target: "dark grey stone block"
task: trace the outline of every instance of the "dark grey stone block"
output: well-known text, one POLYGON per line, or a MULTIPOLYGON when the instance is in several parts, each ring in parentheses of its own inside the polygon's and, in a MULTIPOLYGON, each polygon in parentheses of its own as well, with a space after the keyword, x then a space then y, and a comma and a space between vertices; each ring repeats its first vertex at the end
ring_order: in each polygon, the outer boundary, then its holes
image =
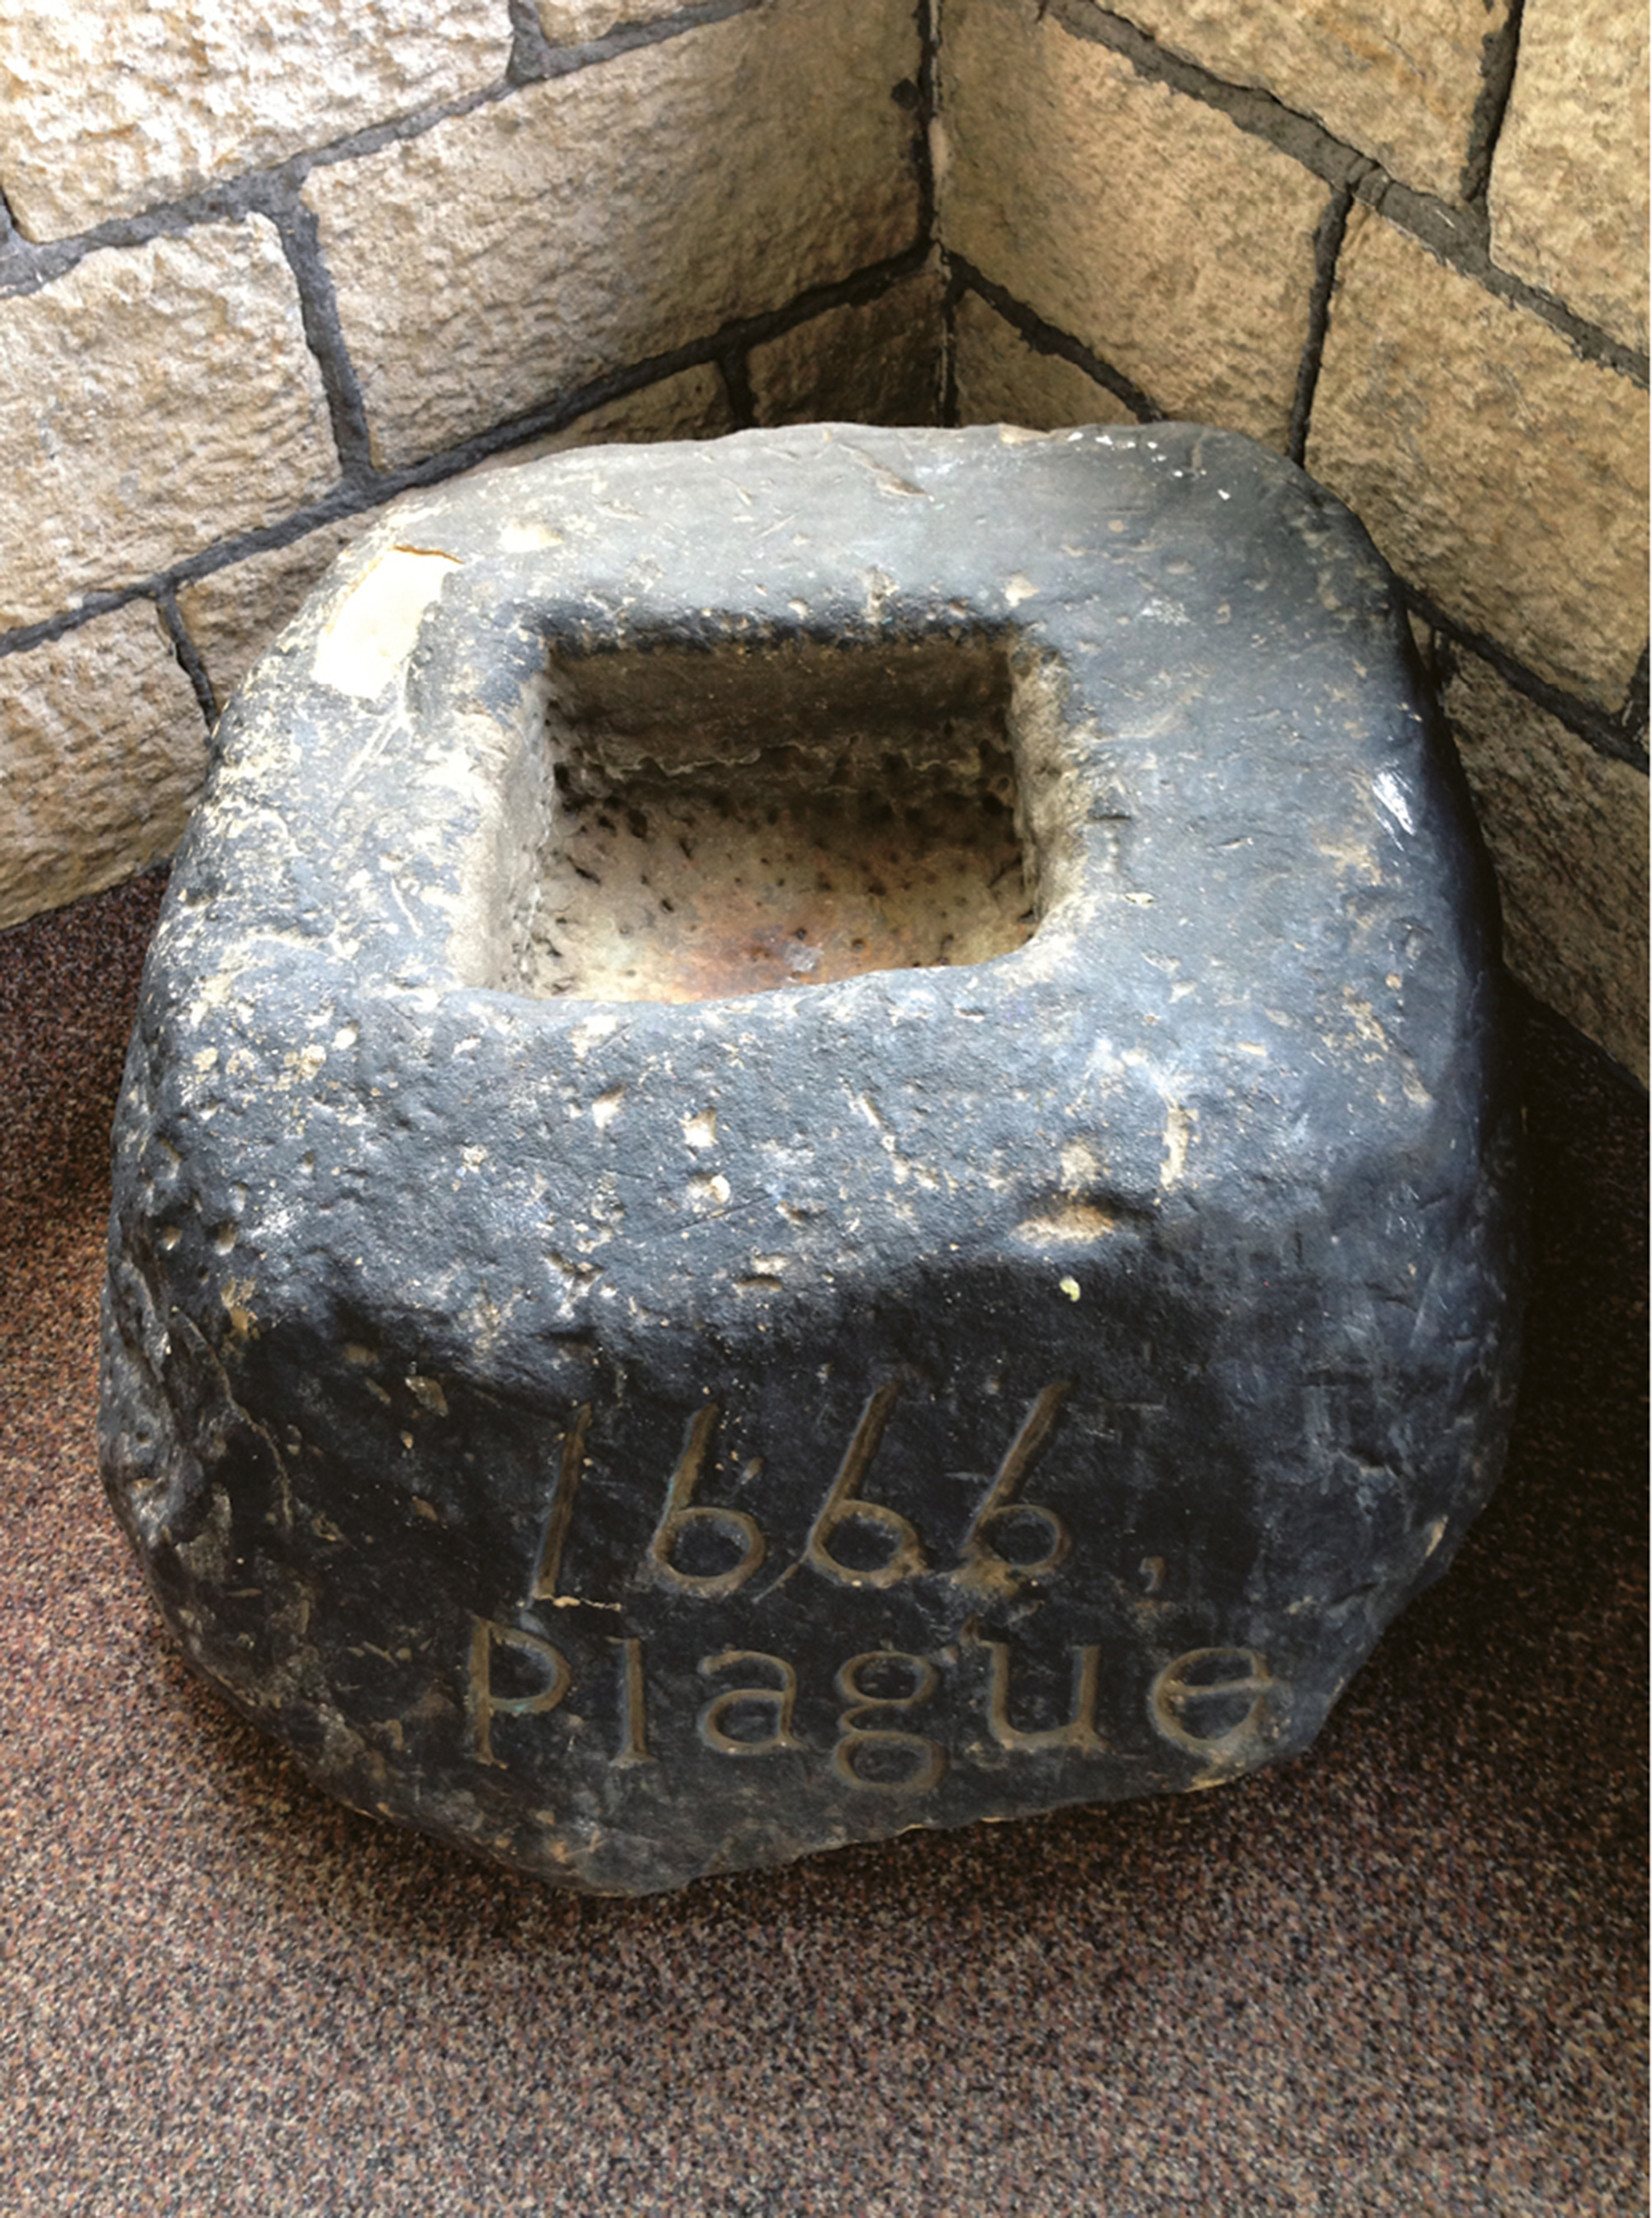
POLYGON ((1200 430, 897 432, 839 426, 560 457, 403 503, 347 556, 231 707, 152 951, 119 1117, 103 1378, 106 1484, 168 1619, 199 1668, 337 1795, 563 1883, 638 1891, 897 1831, 1215 1783, 1305 1748, 1389 1619, 1444 1568, 1495 1478, 1513 1397, 1513 1122, 1499 1058, 1493 896, 1388 573, 1356 524, 1297 470, 1239 437, 1200 430))

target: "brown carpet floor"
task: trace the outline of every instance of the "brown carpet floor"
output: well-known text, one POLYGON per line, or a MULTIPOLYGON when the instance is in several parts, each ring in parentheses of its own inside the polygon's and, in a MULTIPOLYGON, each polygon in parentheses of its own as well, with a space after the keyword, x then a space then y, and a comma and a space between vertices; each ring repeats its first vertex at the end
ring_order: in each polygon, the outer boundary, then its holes
POLYGON ((900 1841, 635 1904, 569 1899, 331 1806, 189 1676, 162 1634, 96 1477, 94 1332, 107 1195, 105 1133, 158 886, 142 881, 0 938, 0 1477, 6 1524, 0 1614, 0 2209, 23 2214, 646 2214, 897 2218, 1160 2214, 1622 2214, 1646 2208, 1642 2102, 1644 1103, 1552 1019, 1525 1011, 1538 1245, 1529 1368, 1512 1469, 1451 1574, 1392 1632, 1307 1760, 1210 1795, 900 1841))

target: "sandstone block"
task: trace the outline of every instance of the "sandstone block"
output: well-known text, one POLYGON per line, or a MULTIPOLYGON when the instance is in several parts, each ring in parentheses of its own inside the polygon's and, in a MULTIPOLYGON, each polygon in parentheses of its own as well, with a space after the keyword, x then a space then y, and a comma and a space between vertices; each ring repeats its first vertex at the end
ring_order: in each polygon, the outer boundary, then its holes
POLYGON ((1135 416, 1114 394, 1064 357, 1043 353, 1028 344, 1017 330, 977 294, 965 292, 957 303, 955 321, 955 372, 960 422, 966 424, 1005 423, 1044 430, 1089 423, 1133 423, 1135 416))
POLYGON ((731 319, 779 306, 807 285, 838 279, 911 243, 919 222, 912 121, 890 94, 918 65, 915 26, 900 0, 875 0, 847 15, 830 0, 784 0, 535 86, 364 159, 312 173, 305 196, 316 211, 380 461, 404 463, 537 406, 591 378, 710 334, 731 319))
POLYGON ((1296 0, 1250 0, 1238 8, 1223 0, 1131 0, 1123 13, 1160 41, 1226 80, 1261 88, 1382 164, 1392 176, 1418 189, 1457 198, 1482 85, 1487 43, 1502 31, 1509 0, 1318 0, 1308 8, 1296 0))
POLYGON ((1620 704, 1647 635, 1647 393, 1626 379, 1579 358, 1550 325, 1440 263, 1419 243, 1364 207, 1353 210, 1340 263, 1307 454, 1308 467, 1359 513, 1389 561, 1458 620, 1495 638, 1543 677, 1611 709, 1620 704))
POLYGON ((1221 1782, 1304 1749, 1394 1614, 1440 1574, 1495 1479, 1513 1396, 1513 1103, 1498 1038, 1489 877, 1409 654, 1393 579, 1334 500, 1253 442, 1201 428, 894 431, 840 424, 558 456, 412 497, 356 546, 225 714, 210 784, 153 941, 117 1126, 101 1435, 106 1485, 164 1614, 199 1668, 333 1793, 566 1886, 638 1893, 864 1838, 1221 1782))
POLYGON ((941 281, 926 270, 893 288, 872 301, 834 308, 751 350, 749 367, 758 420, 764 425, 827 419, 898 425, 935 424, 939 410, 941 281))
POLYGON ((1645 1084, 1648 1077, 1648 799, 1646 775, 1626 763, 1603 756, 1503 680, 1481 659, 1462 653, 1445 690, 1445 703, 1498 874, 1502 895, 1505 959, 1525 984, 1618 1058, 1645 1084))
POLYGON ((0 629, 40 621, 90 592, 137 581, 223 537, 271 522, 325 491, 338 470, 319 373, 305 342, 297 291, 272 224, 254 217, 90 255, 41 292, 0 301, 0 468, 7 484, 0 581, 0 629))
POLYGON ((198 793, 207 761, 207 735, 201 709, 152 603, 139 599, 29 651, 0 659, 0 928, 121 881, 173 852, 198 793))
POLYGON ((1516 76, 1494 164, 1488 193, 1493 258, 1500 267, 1550 292, 1625 344, 1644 350, 1648 345, 1649 166, 1647 14, 1634 0, 1527 0, 1522 22, 1516 76))
POLYGON ((684 0, 537 0, 537 18, 545 38, 554 46, 573 46, 599 40, 621 26, 658 22, 680 10, 684 0))
POLYGON ((637 389, 582 414, 561 430, 490 457, 466 475, 510 467, 548 455, 595 444, 651 443, 666 440, 700 439, 721 437, 734 428, 727 391, 719 370, 702 363, 637 389))
POLYGON ((443 0, 440 7, 407 9, 386 0, 263 0, 255 11, 228 0, 174 0, 112 9, 92 0, 53 0, 53 4, 0 10, 0 80, 7 108, 0 179, 23 236, 41 240, 62 238, 380 122, 455 99, 502 77, 511 37, 504 0, 443 0))
POLYGON ((1327 189, 1295 162, 1196 101, 1138 77, 1120 56, 1042 19, 1035 0, 955 0, 946 16, 941 221, 944 241, 1043 317, 1127 375, 1167 412, 1241 429, 1276 447, 1284 445, 1308 322, 1316 231, 1327 189))

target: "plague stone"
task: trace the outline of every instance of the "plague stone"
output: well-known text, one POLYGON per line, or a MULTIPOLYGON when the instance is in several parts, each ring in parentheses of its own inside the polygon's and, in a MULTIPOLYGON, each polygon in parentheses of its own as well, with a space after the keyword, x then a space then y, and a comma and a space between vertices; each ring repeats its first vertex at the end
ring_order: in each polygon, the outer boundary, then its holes
POLYGON ((403 501, 349 553, 231 706, 150 958, 120 1112, 104 1348, 104 1476, 164 1613, 198 1668, 339 1797, 566 1885, 634 1893, 896 1831, 1213 1784, 1304 1749, 1389 1619, 1443 1569, 1495 1479, 1512 1403, 1513 1118, 1497 1042, 1494 901, 1389 576, 1356 523, 1297 469, 1239 437, 1193 427, 896 432, 842 425, 560 456, 403 501))

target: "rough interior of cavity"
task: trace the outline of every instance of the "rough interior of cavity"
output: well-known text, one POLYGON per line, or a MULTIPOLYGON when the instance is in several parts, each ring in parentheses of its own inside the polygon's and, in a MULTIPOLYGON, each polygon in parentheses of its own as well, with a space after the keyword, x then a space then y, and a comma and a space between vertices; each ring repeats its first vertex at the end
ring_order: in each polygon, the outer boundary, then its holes
POLYGON ((1008 732, 1011 675, 1000 646, 968 635, 875 644, 735 642, 692 648, 671 643, 553 660, 548 734, 556 790, 524 960, 526 991, 545 996, 684 1001, 814 985, 875 970, 972 963, 1018 947, 1035 926, 1008 732))

